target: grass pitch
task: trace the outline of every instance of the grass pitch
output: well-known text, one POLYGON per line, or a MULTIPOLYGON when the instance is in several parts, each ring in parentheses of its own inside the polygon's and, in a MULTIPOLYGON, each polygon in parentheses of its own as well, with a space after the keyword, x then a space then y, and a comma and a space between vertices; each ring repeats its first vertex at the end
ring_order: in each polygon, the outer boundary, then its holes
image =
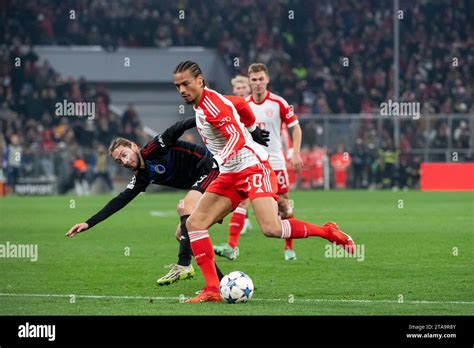
MULTIPOLYGON (((247 304, 230 305, 217 303, 190 304, 181 302, 203 286, 204 281, 195 263, 196 275, 193 279, 179 282, 167 287, 157 287, 154 282, 167 271, 162 265, 176 262, 178 245, 173 236, 178 222, 175 206, 184 193, 144 194, 107 220, 72 239, 63 236, 73 224, 85 221, 110 199, 110 195, 87 197, 9 197, 0 199, 0 244, 38 244, 38 260, 33 262, 25 258, 0 258, 0 315, 416 315, 474 315, 473 269, 474 193, 381 192, 355 191, 333 192, 292 192, 295 205, 295 217, 319 224, 333 220, 345 231, 351 234, 356 243, 364 246, 364 255, 357 258, 328 257, 327 241, 318 237, 294 241, 298 260, 289 262, 283 260, 283 240, 264 238, 251 214, 254 229, 240 238, 241 256, 234 262, 215 257, 224 273, 240 269, 250 275, 256 287, 253 299, 247 304)), ((227 240, 228 217, 222 225, 216 225, 210 231, 213 242, 217 244, 227 240)))

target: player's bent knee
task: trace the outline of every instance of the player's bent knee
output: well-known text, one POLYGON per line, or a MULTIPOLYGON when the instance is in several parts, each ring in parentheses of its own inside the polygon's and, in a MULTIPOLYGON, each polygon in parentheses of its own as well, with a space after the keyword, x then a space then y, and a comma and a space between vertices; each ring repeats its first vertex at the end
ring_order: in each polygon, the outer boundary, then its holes
POLYGON ((279 226, 265 225, 260 227, 263 233, 266 237, 273 238, 280 238, 281 236, 281 225, 279 226))
POLYGON ((186 223, 186 227, 188 231, 206 230, 210 226, 206 226, 202 220, 192 215, 187 219, 186 223))

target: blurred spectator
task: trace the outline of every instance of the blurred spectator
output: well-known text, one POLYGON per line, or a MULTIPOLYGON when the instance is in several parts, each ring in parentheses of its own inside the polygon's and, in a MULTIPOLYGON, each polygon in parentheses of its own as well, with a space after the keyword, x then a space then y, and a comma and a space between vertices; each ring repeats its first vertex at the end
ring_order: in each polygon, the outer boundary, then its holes
POLYGON ((88 167, 85 161, 82 156, 78 156, 72 162, 74 181, 74 185, 77 195, 81 196, 85 195, 89 195, 90 191, 88 181, 87 183, 86 175, 88 167))
POLYGON ((379 150, 380 164, 381 165, 380 170, 382 174, 382 182, 383 188, 394 188, 396 180, 396 165, 399 155, 399 151, 394 149, 393 143, 388 142, 386 146, 379 150))
POLYGON ((109 191, 113 191, 113 186, 112 181, 110 177, 107 165, 108 159, 108 154, 106 149, 104 145, 98 143, 97 150, 95 156, 95 160, 94 175, 92 180, 91 185, 99 178, 104 180, 108 187, 109 191))
POLYGON ((366 169, 367 159, 366 150, 364 146, 363 142, 361 138, 357 138, 355 146, 352 152, 352 160, 353 176, 354 174, 353 181, 353 188, 357 188, 355 189, 366 187, 366 183, 364 178, 365 176, 364 170, 366 169))
POLYGON ((454 131, 453 138, 454 142, 453 147, 456 148, 462 149, 466 149, 470 148, 470 141, 469 130, 467 126, 467 122, 463 120, 459 123, 459 125, 454 131))
POLYGON ((346 152, 343 152, 343 148, 342 144, 339 144, 336 153, 331 156, 330 163, 334 171, 334 182, 336 188, 345 188, 347 181, 347 172, 352 160, 350 154, 346 152))
POLYGON ((7 179, 7 185, 12 192, 16 191, 15 190, 15 186, 18 182, 20 171, 22 164, 22 148, 20 144, 20 137, 16 134, 11 134, 10 141, 7 145, 6 151, 7 155, 6 154, 7 161, 6 165, 7 179))

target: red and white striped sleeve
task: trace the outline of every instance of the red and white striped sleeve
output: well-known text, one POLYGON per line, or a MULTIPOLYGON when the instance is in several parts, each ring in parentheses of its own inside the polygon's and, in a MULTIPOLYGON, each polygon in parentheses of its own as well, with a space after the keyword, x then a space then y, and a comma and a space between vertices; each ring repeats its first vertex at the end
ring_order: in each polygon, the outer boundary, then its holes
POLYGON ((220 166, 236 155, 239 150, 245 145, 245 139, 241 129, 234 116, 232 107, 224 103, 219 96, 208 93, 204 97, 201 105, 206 117, 206 121, 221 132, 221 133, 227 140, 227 141, 224 147, 218 154, 214 155, 214 158, 220 166))
POLYGON ((285 99, 279 96, 272 93, 270 93, 269 99, 274 101, 278 103, 280 108, 280 116, 282 123, 286 124, 289 128, 290 128, 298 124, 299 122, 296 116, 293 111, 293 107, 290 105, 288 103, 285 99))
POLYGON ((238 113, 242 122, 247 129, 251 132, 256 129, 256 118, 252 110, 245 99, 241 97, 235 96, 224 96, 232 102, 238 113))

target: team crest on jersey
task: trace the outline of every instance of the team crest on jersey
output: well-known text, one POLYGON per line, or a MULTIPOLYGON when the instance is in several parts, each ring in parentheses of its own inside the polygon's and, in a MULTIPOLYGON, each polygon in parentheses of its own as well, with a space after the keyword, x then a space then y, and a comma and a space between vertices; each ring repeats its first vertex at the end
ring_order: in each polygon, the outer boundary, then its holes
POLYGON ((154 166, 154 170, 156 173, 161 174, 165 173, 166 169, 163 165, 159 164, 154 166))
POLYGON ((293 105, 289 105, 289 110, 286 116, 287 119, 292 117, 294 114, 294 109, 293 105))
POLYGON ((273 117, 274 111, 273 109, 269 108, 270 109, 266 109, 265 112, 266 116, 270 118, 273 117))

